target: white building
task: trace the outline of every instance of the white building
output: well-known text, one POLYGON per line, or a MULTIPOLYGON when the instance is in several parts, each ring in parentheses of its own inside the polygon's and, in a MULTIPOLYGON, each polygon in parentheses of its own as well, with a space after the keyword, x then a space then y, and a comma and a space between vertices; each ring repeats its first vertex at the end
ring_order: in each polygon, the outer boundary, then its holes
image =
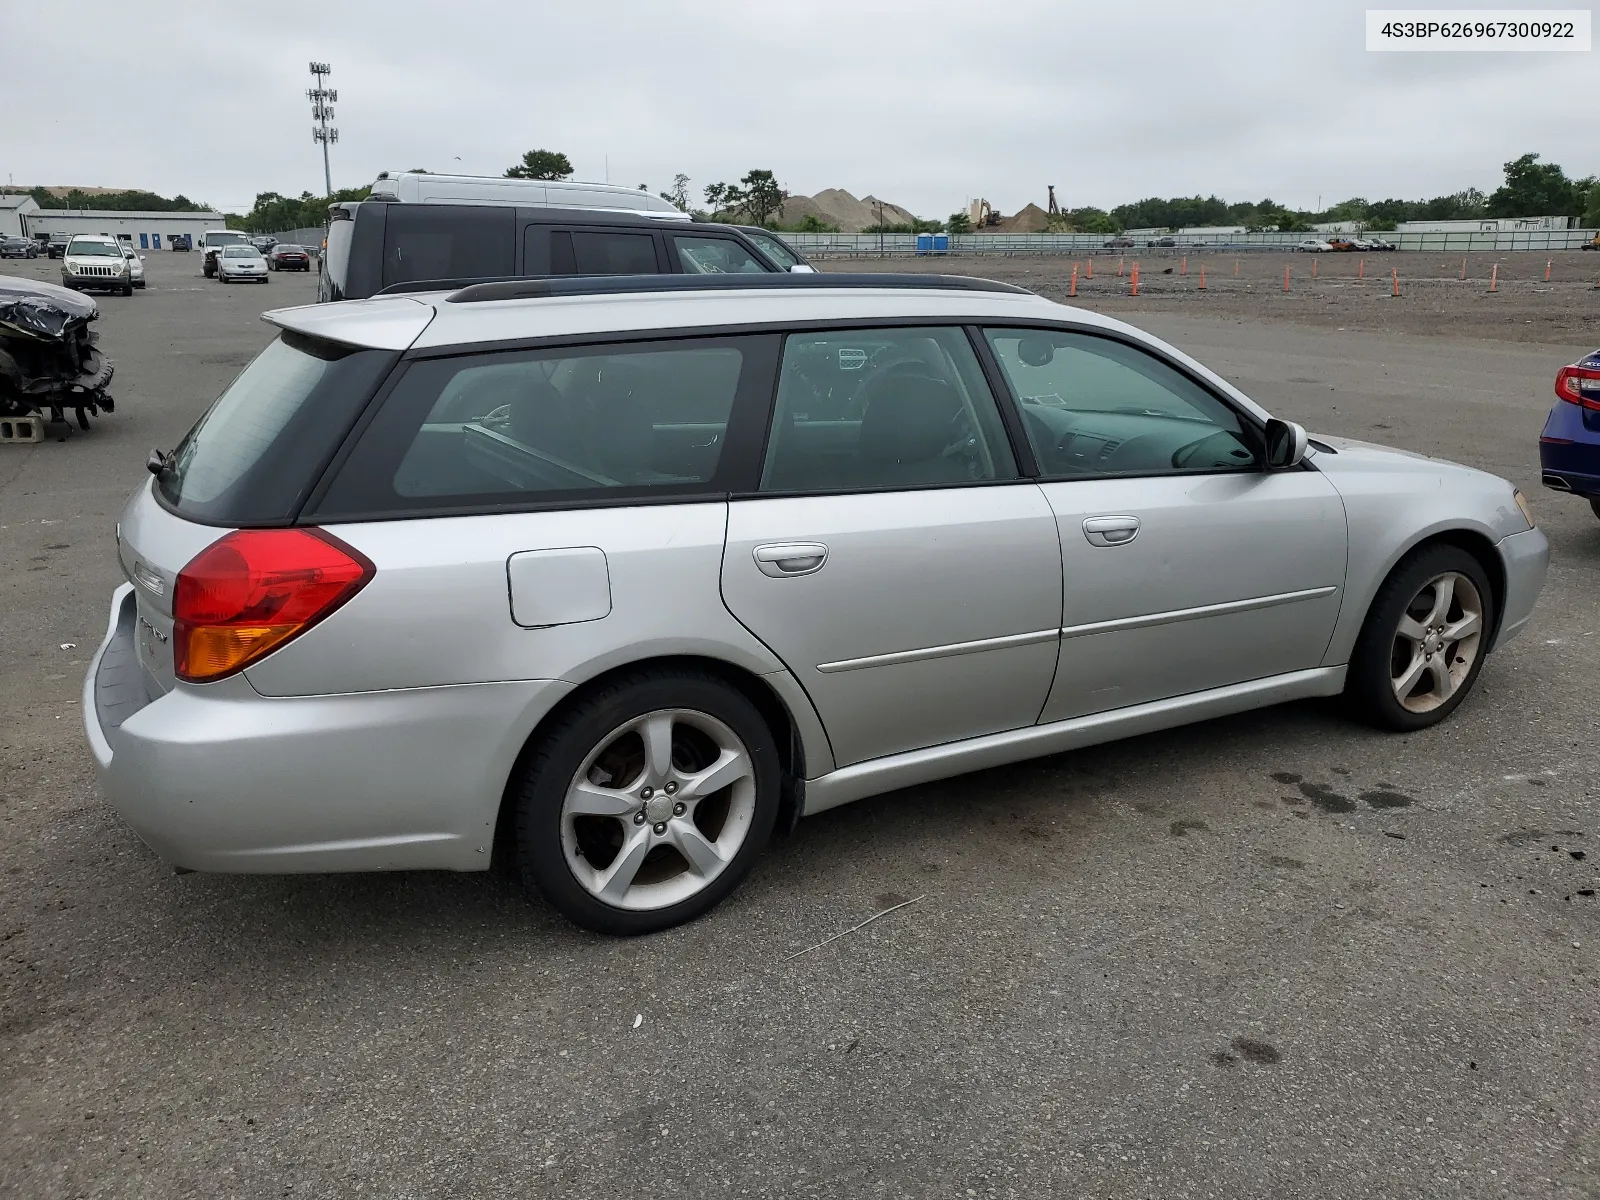
POLYGON ((1413 221, 1397 223, 1396 232, 1457 233, 1506 233, 1532 231, 1559 231, 1569 229, 1570 219, 1564 216, 1545 216, 1539 217, 1490 218, 1432 221, 1413 221))
POLYGON ((0 236, 23 236, 27 234, 26 222, 30 215, 38 211, 38 204, 30 194, 0 194, 0 236))
POLYGON ((214 212, 146 212, 80 209, 68 210, 40 209, 36 207, 24 217, 28 236, 36 237, 42 234, 102 234, 122 237, 142 249, 162 250, 171 248, 173 235, 189 235, 192 246, 198 246, 205 230, 225 228, 225 215, 214 212))

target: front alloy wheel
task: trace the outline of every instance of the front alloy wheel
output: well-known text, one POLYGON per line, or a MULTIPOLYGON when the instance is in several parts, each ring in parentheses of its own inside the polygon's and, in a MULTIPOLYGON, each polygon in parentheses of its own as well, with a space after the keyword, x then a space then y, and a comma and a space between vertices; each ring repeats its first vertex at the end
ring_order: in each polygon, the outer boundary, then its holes
POLYGON ((1444 719, 1470 692, 1487 656, 1496 613, 1494 595, 1484 568, 1474 556, 1457 545, 1436 544, 1420 548, 1398 564, 1378 589, 1350 657, 1344 698, 1355 716, 1376 726, 1404 731, 1423 729, 1444 719))
POLYGON ((1467 576, 1458 572, 1446 572, 1429 581, 1413 598, 1398 622, 1391 652, 1391 681, 1396 699, 1408 712, 1428 713, 1447 702, 1465 681, 1479 655, 1483 630, 1483 604, 1477 588, 1467 576))

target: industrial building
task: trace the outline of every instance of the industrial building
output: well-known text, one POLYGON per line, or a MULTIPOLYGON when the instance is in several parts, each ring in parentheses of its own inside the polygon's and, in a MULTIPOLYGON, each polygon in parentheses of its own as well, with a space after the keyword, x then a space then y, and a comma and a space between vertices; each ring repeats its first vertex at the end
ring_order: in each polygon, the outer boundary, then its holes
POLYGON ((1397 232, 1428 233, 1506 233, 1536 231, 1564 231, 1576 223, 1566 216, 1543 216, 1539 217, 1483 218, 1451 220, 1401 222, 1396 227, 1397 232))
MULTIPOLYGON (((215 212, 149 212, 79 209, 65 210, 41 209, 34 205, 32 209, 21 215, 22 233, 34 238, 58 233, 73 234, 103 234, 120 237, 143 249, 161 250, 170 249, 174 235, 187 235, 197 247, 205 230, 225 228, 225 215, 215 212)), ((7 196, 5 200, 22 199, 33 205, 32 197, 7 196)), ((0 223, 4 220, 5 210, 0 207, 0 223)))
POLYGON ((30 216, 38 211, 38 206, 32 195, 20 194, 0 194, 0 237, 11 236, 26 236, 28 232, 26 221, 30 216))

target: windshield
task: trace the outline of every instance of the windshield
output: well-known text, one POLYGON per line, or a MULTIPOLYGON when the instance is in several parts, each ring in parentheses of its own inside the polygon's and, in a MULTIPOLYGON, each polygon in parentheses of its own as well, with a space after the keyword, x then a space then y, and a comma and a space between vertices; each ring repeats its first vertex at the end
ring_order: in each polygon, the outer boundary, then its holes
POLYGON ((75 257, 119 257, 121 253, 120 249, 106 242, 75 240, 70 245, 68 251, 69 255, 75 257))
POLYGON ((177 447, 156 483, 161 496, 181 514, 195 519, 231 524, 262 524, 282 521, 290 517, 394 357, 384 351, 344 348, 286 332, 262 352, 232 383, 177 447))
POLYGON ((788 270, 802 261, 785 244, 775 238, 750 231, 748 235, 766 255, 782 269, 788 270))
POLYGON ((205 234, 205 244, 209 247, 215 247, 239 244, 247 244, 247 240, 243 234, 227 232, 205 234))
POLYGON ((254 258, 258 256, 256 250, 249 246, 227 246, 223 252, 223 256, 230 258, 254 258))

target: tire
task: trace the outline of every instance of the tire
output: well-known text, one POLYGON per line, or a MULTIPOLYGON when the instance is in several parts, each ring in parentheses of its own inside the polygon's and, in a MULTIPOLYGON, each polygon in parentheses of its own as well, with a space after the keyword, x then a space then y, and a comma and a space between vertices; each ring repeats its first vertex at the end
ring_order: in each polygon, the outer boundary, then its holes
POLYGON ((146 286, 146 281, 138 281, 134 286, 140 290, 144 290, 146 286))
POLYGON ((1353 717, 1380 728, 1399 731, 1419 730, 1437 724, 1454 711, 1472 689, 1485 661, 1496 618, 1495 597, 1483 567, 1472 555, 1453 545, 1436 544, 1415 550, 1394 568, 1375 596, 1351 657, 1344 696, 1353 717), (1439 584, 1450 580, 1449 598, 1441 613, 1439 584), (1416 639, 1401 630, 1403 617, 1417 633, 1430 635, 1416 639), (1408 677, 1415 679, 1403 702, 1399 693, 1408 677), (1454 640, 1450 633, 1470 630, 1454 640))
POLYGON ((133 285, 130 281, 123 284, 120 290, 121 294, 125 297, 131 297, 133 294, 133 285))
POLYGON ((559 717, 527 754, 513 787, 516 863, 521 880, 575 924, 597 933, 628 936, 663 930, 702 915, 738 887, 769 840, 779 806, 780 766, 773 735, 754 705, 736 689, 708 674, 684 670, 630 674, 606 685, 559 717), (650 769, 647 744, 670 748, 666 771, 650 769), (711 762, 721 763, 707 793, 697 796, 694 782, 711 762), (694 850, 702 865, 697 870, 681 846, 694 850), (605 897, 607 879, 621 884, 605 897), (591 807, 591 813, 573 813, 572 807, 591 807))

